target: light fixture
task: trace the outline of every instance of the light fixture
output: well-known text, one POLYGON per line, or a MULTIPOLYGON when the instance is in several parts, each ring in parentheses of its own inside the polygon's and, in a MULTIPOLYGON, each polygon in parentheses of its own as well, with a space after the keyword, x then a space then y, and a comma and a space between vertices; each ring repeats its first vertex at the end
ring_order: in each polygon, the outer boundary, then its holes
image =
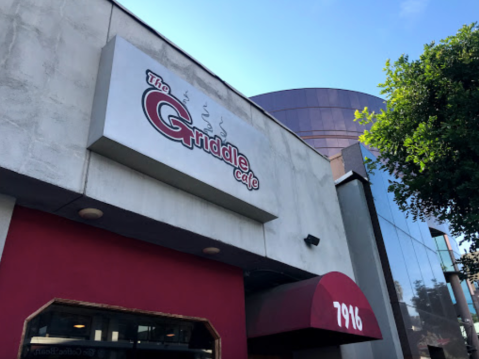
POLYGON ((86 326, 82 324, 77 324, 73 326, 75 327, 73 328, 83 328, 86 326))
POLYGON ((214 255, 219 253, 220 251, 220 249, 215 247, 207 247, 203 249, 203 253, 210 255, 214 255))
POLYGON ((100 210, 96 208, 85 208, 81 210, 78 213, 83 219, 92 220, 101 218, 103 216, 103 212, 100 210))
POLYGON ((319 244, 320 240, 319 238, 314 236, 310 234, 308 234, 308 236, 303 240, 309 245, 313 245, 317 246, 319 244))
POLYGON ((168 337, 173 337, 176 335, 173 333, 169 333, 165 335, 168 337))

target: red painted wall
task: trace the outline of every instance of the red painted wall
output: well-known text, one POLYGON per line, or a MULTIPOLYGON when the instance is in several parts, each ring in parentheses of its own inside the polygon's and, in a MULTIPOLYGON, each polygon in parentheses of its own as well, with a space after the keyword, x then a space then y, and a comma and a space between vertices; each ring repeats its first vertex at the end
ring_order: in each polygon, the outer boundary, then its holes
POLYGON ((219 333, 222 340, 222 359, 247 358, 244 305, 243 278, 241 269, 168 249, 144 242, 123 237, 113 233, 42 212, 16 206, 0 264, 0 359, 15 359, 18 352, 24 320, 31 314, 54 297, 115 305, 132 308, 208 318, 219 333))

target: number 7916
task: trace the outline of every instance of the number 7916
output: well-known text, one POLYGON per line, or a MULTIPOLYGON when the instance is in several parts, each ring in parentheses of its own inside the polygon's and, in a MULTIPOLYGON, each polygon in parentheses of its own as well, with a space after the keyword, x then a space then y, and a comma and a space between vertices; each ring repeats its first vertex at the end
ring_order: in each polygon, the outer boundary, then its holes
POLYGON ((353 328, 362 331, 363 326, 362 321, 358 313, 358 307, 349 306, 349 310, 346 304, 337 302, 333 302, 334 307, 337 309, 337 316, 338 326, 342 328, 342 317, 344 320, 344 326, 349 329, 349 324, 351 320, 353 328))

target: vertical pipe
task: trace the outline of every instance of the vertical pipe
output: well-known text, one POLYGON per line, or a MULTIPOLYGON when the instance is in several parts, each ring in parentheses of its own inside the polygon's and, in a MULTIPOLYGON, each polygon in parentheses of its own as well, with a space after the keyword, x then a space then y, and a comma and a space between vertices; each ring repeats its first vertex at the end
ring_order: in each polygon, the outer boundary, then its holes
POLYGON ((477 336, 471 314, 469 310, 465 295, 464 294, 458 274, 449 274, 449 282, 451 285, 456 300, 459 313, 462 319, 466 324, 466 331, 468 344, 476 350, 471 354, 470 359, 479 359, 479 340, 477 336))

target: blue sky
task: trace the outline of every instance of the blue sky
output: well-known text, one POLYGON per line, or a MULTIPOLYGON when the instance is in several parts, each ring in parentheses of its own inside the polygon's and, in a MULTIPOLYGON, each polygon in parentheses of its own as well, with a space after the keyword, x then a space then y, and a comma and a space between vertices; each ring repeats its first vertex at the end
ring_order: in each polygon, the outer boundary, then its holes
POLYGON ((285 89, 309 87, 328 87, 355 90, 379 96, 377 84, 384 81, 383 67, 388 57, 395 61, 403 52, 415 60, 421 53, 424 44, 444 38, 455 33, 462 26, 479 20, 479 0, 400 0, 396 1, 346 0, 195 0, 170 1, 162 0, 119 0, 123 5, 226 81, 247 96, 285 89))
POLYGON ((424 44, 455 34, 462 25, 479 21, 479 0, 361 0, 187 0, 177 1, 155 0, 119 0, 123 5, 226 81, 247 96, 286 89, 310 87, 330 87, 360 91, 379 96, 378 84, 384 81, 383 67, 388 58, 396 60, 403 52, 415 60, 422 53, 424 44))

